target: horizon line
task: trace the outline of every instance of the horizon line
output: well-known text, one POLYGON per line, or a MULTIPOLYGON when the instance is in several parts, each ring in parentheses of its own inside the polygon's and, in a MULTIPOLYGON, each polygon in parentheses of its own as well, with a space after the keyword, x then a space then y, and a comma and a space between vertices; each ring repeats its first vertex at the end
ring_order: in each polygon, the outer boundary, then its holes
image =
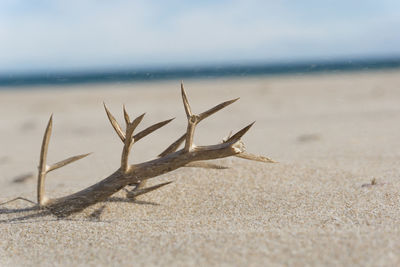
POLYGON ((215 64, 188 66, 164 67, 130 68, 117 68, 92 69, 81 71, 56 71, 51 73, 47 72, 8 74, 0 74, 0 87, 51 86, 104 83, 115 83, 122 82, 127 83, 149 81, 169 80, 176 79, 199 79, 230 77, 237 77, 285 75, 301 74, 330 73, 357 71, 366 71, 392 69, 400 68, 400 57, 394 57, 390 58, 374 58, 338 60, 327 60, 277 63, 253 63, 215 64))

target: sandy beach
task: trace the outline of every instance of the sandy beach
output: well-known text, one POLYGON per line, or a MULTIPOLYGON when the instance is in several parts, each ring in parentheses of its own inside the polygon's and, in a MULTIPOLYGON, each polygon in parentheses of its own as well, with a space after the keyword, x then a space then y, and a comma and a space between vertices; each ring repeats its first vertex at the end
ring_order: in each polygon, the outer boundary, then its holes
MULTIPOLYGON (((53 216, 24 217, 38 212, 24 209, 33 205, 27 202, 17 201, 0 207, 0 266, 297 266, 400 266, 400 71, 385 71, 318 75, 191 80, 184 81, 193 112, 201 112, 223 101, 239 97, 239 101, 202 122, 196 130, 195 141, 197 145, 218 144, 231 130, 236 131, 254 121, 256 125, 242 138, 249 152, 265 155, 279 162, 270 165, 232 157, 215 161, 231 168, 224 170, 182 168, 151 180, 150 185, 165 181, 174 181, 170 185, 142 197, 135 203, 124 201, 122 191, 109 202, 100 203, 65 219, 58 219, 53 216), (103 212, 97 217, 90 215, 105 204, 103 212)), ((119 168, 122 144, 107 120, 102 102, 106 102, 116 119, 123 123, 122 104, 126 105, 131 117, 147 112, 140 129, 156 122, 175 117, 174 121, 133 146, 130 161, 136 163, 153 159, 186 130, 186 118, 180 97, 179 80, 147 83, 85 85, 66 87, 21 88, 0 91, 0 203, 19 195, 36 201, 36 175, 42 136, 50 115, 54 114, 54 128, 50 143, 48 162, 52 163, 73 155, 94 152, 89 157, 49 174, 46 181, 46 192, 51 197, 57 197, 78 191, 104 178, 119 168)))

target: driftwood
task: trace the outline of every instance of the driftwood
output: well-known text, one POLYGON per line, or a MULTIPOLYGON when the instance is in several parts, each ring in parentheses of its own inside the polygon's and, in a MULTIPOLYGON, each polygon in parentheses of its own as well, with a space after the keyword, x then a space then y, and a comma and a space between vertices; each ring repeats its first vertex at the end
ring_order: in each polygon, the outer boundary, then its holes
MULTIPOLYGON (((275 162, 268 158, 247 153, 241 138, 250 128, 254 122, 224 140, 219 144, 207 146, 194 146, 193 141, 195 129, 198 123, 216 112, 238 100, 236 99, 224 102, 198 115, 192 113, 183 84, 181 84, 181 92, 188 123, 186 132, 165 150, 154 160, 132 165, 128 163, 129 154, 133 144, 163 126, 172 121, 172 119, 163 121, 153 125, 138 133, 133 133, 143 118, 143 114, 131 121, 131 120, 124 106, 123 110, 126 127, 124 132, 104 103, 105 110, 112 126, 123 143, 120 168, 103 180, 87 188, 73 194, 58 198, 52 199, 47 198, 45 194, 45 180, 47 173, 90 155, 85 154, 72 157, 48 166, 46 162, 48 147, 53 125, 53 120, 51 116, 46 128, 41 148, 39 165, 38 169, 37 202, 38 207, 49 211, 59 217, 64 217, 84 209, 99 202, 104 201, 115 193, 128 186, 134 186, 133 190, 127 190, 127 197, 133 199, 138 196, 160 188, 170 183, 168 182, 145 188, 145 181, 181 167, 195 167, 220 169, 225 167, 203 161, 233 156, 235 156, 251 160, 270 163, 275 162), (183 142, 184 146, 181 150, 177 150, 183 142)), ((21 199, 34 203, 26 198, 19 197, 13 200, 21 199)), ((1 205, 11 202, 7 201, 1 205)))

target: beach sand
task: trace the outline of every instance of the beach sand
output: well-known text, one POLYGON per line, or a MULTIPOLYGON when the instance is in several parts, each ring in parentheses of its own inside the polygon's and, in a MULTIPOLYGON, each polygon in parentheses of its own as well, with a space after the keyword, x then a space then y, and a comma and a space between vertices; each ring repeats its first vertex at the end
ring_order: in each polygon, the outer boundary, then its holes
MULTIPOLYGON (((280 266, 284 265, 297 266, 400 266, 400 71, 318 75, 191 80, 184 81, 193 111, 198 113, 225 100, 241 97, 239 101, 201 123, 196 132, 195 143, 199 145, 216 144, 232 130, 236 131, 256 120, 255 125, 243 138, 248 151, 269 156, 280 163, 266 164, 234 158, 221 159, 216 162, 231 167, 226 170, 213 170, 182 168, 152 180, 149 184, 173 180, 170 185, 142 197, 135 204, 116 198, 111 202, 100 203, 66 219, 45 216, 17 219, 38 212, 23 210, 32 204, 18 201, 0 207, 0 266, 138 266, 142 265, 183 266, 280 266), (89 216, 105 203, 104 211, 97 217, 89 216)), ((36 200, 36 173, 42 136, 50 114, 54 114, 53 134, 50 143, 48 162, 52 163, 76 154, 95 152, 89 157, 49 174, 46 181, 46 193, 53 198, 77 191, 104 178, 119 167, 122 144, 110 125, 103 110, 102 101, 106 102, 114 116, 122 123, 122 104, 126 105, 131 117, 147 112, 141 127, 176 116, 173 122, 134 145, 130 159, 134 163, 152 159, 185 131, 186 119, 180 98, 179 81, 145 83, 88 85, 65 87, 24 88, 0 91, 0 202, 19 196, 36 200)))

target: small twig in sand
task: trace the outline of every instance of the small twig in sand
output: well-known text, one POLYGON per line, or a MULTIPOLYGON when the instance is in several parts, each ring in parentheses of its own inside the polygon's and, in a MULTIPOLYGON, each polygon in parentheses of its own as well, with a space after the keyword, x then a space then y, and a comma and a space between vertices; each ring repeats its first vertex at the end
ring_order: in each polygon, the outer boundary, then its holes
POLYGON ((387 183, 378 183, 376 179, 377 178, 373 178, 370 183, 366 184, 364 184, 360 187, 368 187, 377 186, 384 185, 387 183))

